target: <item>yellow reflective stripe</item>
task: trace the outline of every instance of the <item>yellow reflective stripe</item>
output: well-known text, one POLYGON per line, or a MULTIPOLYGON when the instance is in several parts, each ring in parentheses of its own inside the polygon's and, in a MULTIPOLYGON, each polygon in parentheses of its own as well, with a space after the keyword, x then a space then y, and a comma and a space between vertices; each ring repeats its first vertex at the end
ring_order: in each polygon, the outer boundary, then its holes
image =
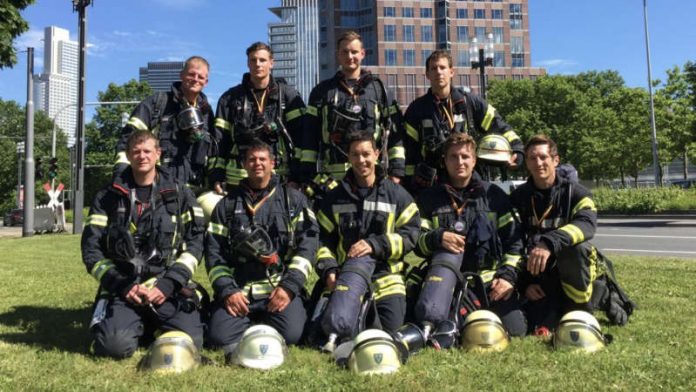
POLYGON ((299 107, 298 109, 291 110, 287 112, 286 113, 285 115, 286 119, 288 122, 293 120, 301 116, 302 115, 302 111, 299 107))
POLYGON ((571 216, 575 216, 575 215, 579 210, 584 209, 588 209, 592 211, 597 211, 594 203, 592 199, 588 197, 585 197, 579 201, 573 209, 571 213, 571 216))
POLYGON ((485 283, 492 281, 495 275, 496 271, 488 270, 483 270, 485 271, 481 271, 480 274, 479 274, 484 282, 485 283))
POLYGON ((218 157, 216 157, 211 159, 212 163, 210 166, 210 169, 225 169, 227 165, 227 164, 226 160, 218 157))
POLYGON ((309 208, 305 208, 304 210, 309 218, 310 220, 315 221, 317 220, 315 213, 309 208))
POLYGON ((306 109, 305 113, 314 116, 318 116, 318 110, 315 106, 309 105, 306 108, 306 109))
POLYGON ((324 259, 336 259, 335 255, 330 251, 328 247, 324 246, 318 249, 317 254, 317 260, 324 259))
POLYGON ((496 111, 494 107, 490 104, 488 104, 486 112, 483 119, 481 123, 481 126, 484 131, 488 131, 490 127, 495 116, 496 111))
POLYGON ((148 130, 148 126, 140 119, 138 117, 132 116, 134 117, 130 117, 129 121, 126 124, 138 130, 144 131, 148 130))
POLYGON ((515 131, 511 130, 506 132, 502 135, 512 144, 514 141, 521 140, 520 138, 515 131))
POLYGON ((584 235, 581 229, 576 226, 572 224, 567 224, 567 225, 560 227, 559 230, 564 232, 568 234, 571 238, 571 245, 574 245, 584 241, 584 235))
POLYGON ((503 265, 511 266, 515 268, 519 268, 519 265, 521 261, 521 257, 520 255, 512 254, 505 254, 504 256, 503 265))
POLYGON ((432 225, 433 229, 435 229, 439 228, 439 218, 436 216, 434 216, 432 221, 432 225))
POLYGON ((197 217, 204 218, 204 213, 202 208, 194 206, 192 209, 194 217, 197 217))
POLYGON ((312 265, 310 261, 305 258, 296 255, 292 257, 291 262, 288 266, 288 269, 295 269, 300 271, 305 277, 307 279, 312 271, 312 265))
POLYGON ((300 161, 303 162, 312 163, 316 163, 318 158, 318 152, 313 150, 302 150, 300 157, 300 161))
POLYGON ((186 252, 184 252, 179 256, 175 262, 183 265, 190 271, 192 275, 195 273, 196 268, 198 264, 198 259, 190 253, 186 252))
POLYGON ((347 170, 351 167, 350 163, 346 162, 347 163, 328 164, 324 165, 324 171, 328 173, 330 173, 335 176, 339 175, 343 176, 347 170))
POLYGON ((221 128, 227 130, 231 130, 232 128, 232 124, 224 119, 222 118, 216 118, 215 121, 215 127, 221 128))
POLYGON ((511 212, 508 213, 498 218, 497 223, 497 228, 499 229, 513 222, 513 217, 511 212))
POLYGON ((415 174, 415 165, 406 165, 405 168, 405 175, 407 176, 411 176, 415 174))
POLYGON ((395 225, 397 229, 398 228, 402 227, 410 221, 418 211, 418 207, 417 207, 416 203, 412 202, 400 215, 396 221, 395 225))
POLYGON ((210 233, 222 236, 227 236, 229 232, 228 228, 225 225, 216 223, 210 222, 207 231, 210 233))
POLYGON ((191 221, 192 221, 193 218, 190 212, 191 211, 186 211, 186 212, 180 215, 180 219, 181 218, 183 224, 185 224, 191 221))
POLYGON ((232 270, 228 267, 224 265, 219 265, 214 267, 209 271, 208 276, 209 280, 212 284, 216 280, 222 277, 228 276, 231 277, 233 276, 232 270))
POLYGON ((421 229, 428 230, 432 230, 432 223, 429 219, 423 218, 421 216, 421 229))
POLYGON ((130 164, 129 159, 128 161, 127 155, 125 151, 119 151, 116 156, 116 160, 115 164, 130 164))
POLYGON ((388 158, 391 159, 405 159, 405 148, 400 146, 395 146, 388 150, 388 158))
POLYGON ((107 259, 103 259, 96 263, 93 267, 90 273, 97 281, 101 281, 101 279, 106 272, 111 269, 115 268, 115 264, 111 260, 107 259))
POLYGON ((391 295, 399 294, 406 295, 405 284, 402 274, 391 274, 380 278, 376 280, 372 283, 372 289, 374 294, 374 298, 377 299, 391 295))
POLYGON ((432 252, 427 245, 427 234, 429 233, 423 233, 419 236, 418 241, 418 245, 421 251, 426 254, 428 255, 432 253, 432 252))
MULTIPOLYGON (((376 211, 388 213, 396 213, 396 204, 392 204, 379 201, 372 201, 364 200, 363 205, 363 211, 376 211)), ((355 209, 352 211, 356 211, 355 209)))
POLYGON ((91 225, 99 227, 106 227, 108 224, 108 219, 107 215, 99 214, 92 214, 87 217, 85 221, 85 225, 91 225))
POLYGON ((597 249, 593 246, 589 257, 590 261, 589 269, 590 277, 588 287, 584 290, 580 290, 565 282, 561 281, 561 285, 564 292, 568 297, 576 303, 586 303, 590 301, 593 291, 593 283, 597 276, 597 249))
POLYGON ((403 239, 400 234, 394 233, 386 233, 387 237, 389 240, 391 252, 391 255, 389 256, 389 260, 400 260, 403 255, 403 239))
POLYGON ((405 265, 403 261, 394 262, 392 261, 388 261, 389 266, 391 274, 392 273, 401 273, 404 269, 405 265))
POLYGON ((281 279, 281 274, 276 274, 270 277, 270 282, 267 280, 256 281, 247 283, 244 287, 244 292, 251 292, 252 296, 266 295, 270 294, 280 281, 281 279))
POLYGON ((227 184, 238 185, 242 179, 246 178, 248 175, 246 170, 242 168, 237 168, 234 162, 227 165, 226 172, 227 184))
POLYGON ((323 212, 324 211, 319 211, 316 216, 317 219, 319 223, 328 233, 332 233, 334 231, 335 227, 333 223, 330 220, 323 212))
POLYGON ((407 122, 405 124, 406 131, 408 136, 410 136, 414 141, 418 142, 419 140, 419 134, 417 130, 407 122))

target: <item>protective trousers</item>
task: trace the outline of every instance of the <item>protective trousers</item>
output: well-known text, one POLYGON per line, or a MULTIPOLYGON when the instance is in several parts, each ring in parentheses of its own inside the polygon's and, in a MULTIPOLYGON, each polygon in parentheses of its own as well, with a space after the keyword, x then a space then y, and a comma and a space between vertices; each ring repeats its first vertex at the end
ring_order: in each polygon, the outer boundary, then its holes
POLYGON ((97 302, 96 311, 99 311, 99 301, 105 301, 105 317, 90 328, 93 339, 93 353, 98 356, 106 356, 121 359, 131 357, 140 344, 147 344, 156 330, 167 331, 183 331, 191 337, 198 348, 202 346, 203 341, 204 327, 199 311, 191 306, 182 306, 185 299, 169 298, 162 304, 153 308, 146 305, 142 306, 135 306, 118 297, 99 298, 97 302))
POLYGON ((456 254, 446 251, 438 251, 433 256, 430 267, 425 278, 416 303, 414 309, 414 318, 418 323, 427 322, 437 325, 442 321, 447 320, 449 317, 454 291, 459 278, 455 272, 460 270, 463 258, 463 254, 456 254))

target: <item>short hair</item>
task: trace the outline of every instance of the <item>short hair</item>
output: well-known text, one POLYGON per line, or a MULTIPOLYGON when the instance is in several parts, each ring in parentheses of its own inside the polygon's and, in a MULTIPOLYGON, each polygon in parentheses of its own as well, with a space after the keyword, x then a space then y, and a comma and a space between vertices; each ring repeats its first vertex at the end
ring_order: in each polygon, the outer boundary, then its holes
POLYGON ((535 146, 540 145, 548 145, 549 153, 552 156, 558 156, 558 151, 557 144, 549 137, 543 134, 538 134, 533 136, 529 139, 525 145, 524 150, 525 154, 527 154, 529 149, 535 146))
POLYGON ((268 144, 257 138, 254 138, 250 143, 246 145, 246 151, 244 157, 245 161, 249 158, 249 154, 254 151, 267 151, 270 159, 274 161, 275 157, 271 147, 268 144))
POLYGON ((367 130, 362 130, 358 131, 353 131, 348 133, 345 137, 346 141, 346 145, 348 146, 348 151, 350 151, 350 147, 355 143, 362 142, 370 142, 373 148, 373 149, 377 150, 377 144, 375 139, 373 133, 367 130))
POLYGON ((127 140, 127 147, 129 151, 136 145, 144 142, 148 140, 155 140, 155 148, 159 149, 160 147, 159 141, 158 137, 148 130, 137 130, 130 134, 127 140))
POLYGON ((273 59, 273 51, 271 47, 267 44, 259 41, 252 44, 246 49, 246 53, 247 57, 256 52, 260 50, 266 50, 269 54, 271 59, 273 59))
POLYGON ((471 135, 464 133, 456 132, 451 134, 445 141, 443 145, 442 150, 443 156, 446 156, 450 148, 468 145, 471 146, 471 150, 475 152, 477 147, 477 143, 471 135))
POLYGON ((338 49, 343 41, 353 42, 351 41, 356 40, 360 41, 362 47, 363 43, 361 36, 356 32, 352 30, 349 31, 346 31, 341 34, 337 40, 336 44, 336 48, 338 49))
POLYGON ((184 65, 182 69, 182 72, 186 71, 192 64, 197 62, 202 64, 205 65, 208 70, 210 70, 210 66, 207 60, 203 57, 194 55, 185 60, 184 65))
POLYGON ((447 59, 449 67, 450 68, 454 67, 453 66, 453 60, 451 54, 446 50, 434 50, 428 57, 425 63, 425 65, 426 73, 429 69, 429 66, 431 62, 433 62, 437 61, 442 58, 443 58, 447 59))

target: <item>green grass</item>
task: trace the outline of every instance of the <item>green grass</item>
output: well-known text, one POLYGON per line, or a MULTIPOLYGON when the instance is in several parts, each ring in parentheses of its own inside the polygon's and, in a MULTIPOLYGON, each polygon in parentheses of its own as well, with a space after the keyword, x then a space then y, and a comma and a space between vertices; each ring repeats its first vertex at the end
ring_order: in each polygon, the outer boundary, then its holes
MULTIPOLYGON (((534 338, 515 339, 505 352, 491 355, 469 354, 456 350, 437 352, 429 349, 417 355, 396 375, 370 378, 356 377, 330 363, 326 356, 308 349, 292 348, 286 364, 272 372, 265 373, 220 365, 204 367, 182 375, 166 378, 136 372, 136 364, 143 354, 142 349, 131 359, 120 361, 97 359, 87 354, 88 339, 87 326, 96 283, 86 272, 79 258, 79 237, 65 234, 17 239, 0 239, 0 281, 4 282, 0 289, 0 390, 110 390, 123 391, 146 390, 239 390, 327 391, 360 390, 401 391, 446 390, 696 390, 696 291, 692 290, 696 277, 696 260, 644 258, 614 256, 617 272, 625 287, 641 307, 625 328, 607 326, 604 318, 600 317, 605 332, 614 334, 614 343, 595 356, 552 351, 548 345, 534 338)), ((206 351, 206 355, 223 364, 221 352, 206 351)), ((205 280, 201 267, 198 278, 205 280)))

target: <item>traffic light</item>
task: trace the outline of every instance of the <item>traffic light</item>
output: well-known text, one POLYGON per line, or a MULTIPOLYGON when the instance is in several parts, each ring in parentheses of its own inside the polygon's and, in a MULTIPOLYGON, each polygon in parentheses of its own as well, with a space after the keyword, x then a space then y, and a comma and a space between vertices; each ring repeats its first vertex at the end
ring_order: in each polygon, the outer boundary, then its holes
POLYGON ((42 179, 43 177, 43 171, 41 165, 42 162, 42 158, 37 158, 35 164, 35 175, 36 179, 42 179))
POLYGON ((49 166, 48 175, 49 179, 55 179, 57 176, 57 159, 56 157, 52 157, 49 161, 50 165, 49 166))

